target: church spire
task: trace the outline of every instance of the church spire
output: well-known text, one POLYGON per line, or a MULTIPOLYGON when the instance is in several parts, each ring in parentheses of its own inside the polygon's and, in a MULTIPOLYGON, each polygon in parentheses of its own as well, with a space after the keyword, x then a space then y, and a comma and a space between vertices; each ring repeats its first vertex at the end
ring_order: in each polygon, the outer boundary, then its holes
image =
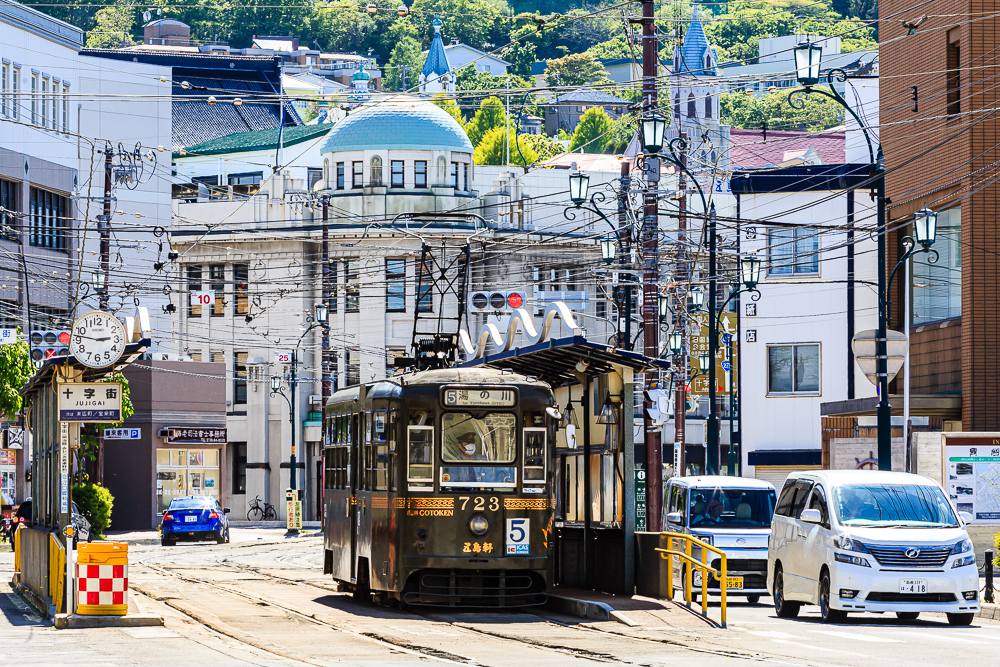
POLYGON ((421 94, 429 95, 454 92, 454 78, 441 35, 441 20, 436 16, 432 22, 434 33, 420 76, 420 90, 421 94))

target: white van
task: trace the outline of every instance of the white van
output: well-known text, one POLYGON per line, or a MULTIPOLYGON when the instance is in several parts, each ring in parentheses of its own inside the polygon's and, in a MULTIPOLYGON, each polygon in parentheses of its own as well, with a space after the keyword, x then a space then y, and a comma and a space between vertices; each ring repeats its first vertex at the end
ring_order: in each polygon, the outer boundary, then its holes
MULTIPOLYGON (((776 497, 775 486, 763 480, 726 476, 691 476, 670 478, 664 493, 662 527, 667 531, 690 534, 724 551, 727 557, 728 595, 743 595, 754 605, 766 593, 767 544, 776 497)), ((709 594, 719 594, 718 582, 713 579, 709 582, 709 594)), ((700 575, 697 570, 693 574, 695 592, 700 591, 700 575)), ((718 568, 718 557, 714 555, 708 562, 718 568)), ((694 556, 700 558, 700 550, 694 556)))
POLYGON ((915 620, 920 612, 945 612, 952 625, 970 625, 979 607, 979 581, 975 555, 963 522, 938 484, 919 475, 869 470, 840 470, 794 473, 788 478, 777 501, 768 553, 768 577, 778 617, 796 617, 802 604, 818 604, 822 618, 830 623, 843 619, 848 612, 894 612, 902 620, 915 620))

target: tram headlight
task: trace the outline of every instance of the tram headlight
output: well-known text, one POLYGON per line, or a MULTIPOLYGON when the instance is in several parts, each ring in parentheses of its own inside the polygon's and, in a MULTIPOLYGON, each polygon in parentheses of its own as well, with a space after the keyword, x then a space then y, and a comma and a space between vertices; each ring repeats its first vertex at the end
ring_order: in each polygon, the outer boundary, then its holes
POLYGON ((468 525, 470 532, 478 536, 485 535, 489 528, 489 522, 485 516, 478 513, 470 518, 468 525))

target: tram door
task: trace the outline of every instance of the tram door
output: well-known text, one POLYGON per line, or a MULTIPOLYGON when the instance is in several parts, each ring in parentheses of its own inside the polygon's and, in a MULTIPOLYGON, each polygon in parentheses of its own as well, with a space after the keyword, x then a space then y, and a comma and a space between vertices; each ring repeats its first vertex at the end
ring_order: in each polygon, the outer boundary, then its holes
POLYGON ((360 416, 356 413, 351 415, 351 445, 350 452, 351 462, 349 506, 350 530, 350 578, 355 581, 357 577, 357 549, 360 514, 357 493, 362 469, 360 440, 362 436, 360 416))

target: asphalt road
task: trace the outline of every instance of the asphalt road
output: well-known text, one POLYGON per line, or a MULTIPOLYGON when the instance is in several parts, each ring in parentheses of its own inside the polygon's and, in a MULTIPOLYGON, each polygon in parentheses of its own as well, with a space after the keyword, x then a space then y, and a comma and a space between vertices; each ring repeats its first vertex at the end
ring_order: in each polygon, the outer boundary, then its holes
MULTIPOLYGON (((651 620, 633 628, 617 622, 586 622, 544 610, 519 613, 457 613, 444 610, 414 612, 357 604, 323 575, 320 539, 314 535, 285 540, 276 529, 234 529, 230 545, 200 544, 162 548, 151 533, 130 535, 130 585, 141 610, 164 615, 166 627, 150 628, 55 631, 36 616, 14 594, 0 592, 0 652, 5 664, 46 665, 358 665, 448 665, 527 666, 615 664, 632 665, 715 665, 757 662, 788 665, 856 665, 866 662, 887 665, 946 665, 982 659, 1000 639, 1000 625, 984 621, 962 629, 948 626, 943 616, 927 615, 909 624, 884 616, 853 617, 841 625, 824 625, 809 607, 798 620, 777 619, 768 605, 731 604, 729 629, 711 627, 681 613, 668 616, 685 622, 668 624, 648 614, 634 617, 651 620)), ((13 562, 8 551, 0 552, 0 576, 8 577, 13 562)))

